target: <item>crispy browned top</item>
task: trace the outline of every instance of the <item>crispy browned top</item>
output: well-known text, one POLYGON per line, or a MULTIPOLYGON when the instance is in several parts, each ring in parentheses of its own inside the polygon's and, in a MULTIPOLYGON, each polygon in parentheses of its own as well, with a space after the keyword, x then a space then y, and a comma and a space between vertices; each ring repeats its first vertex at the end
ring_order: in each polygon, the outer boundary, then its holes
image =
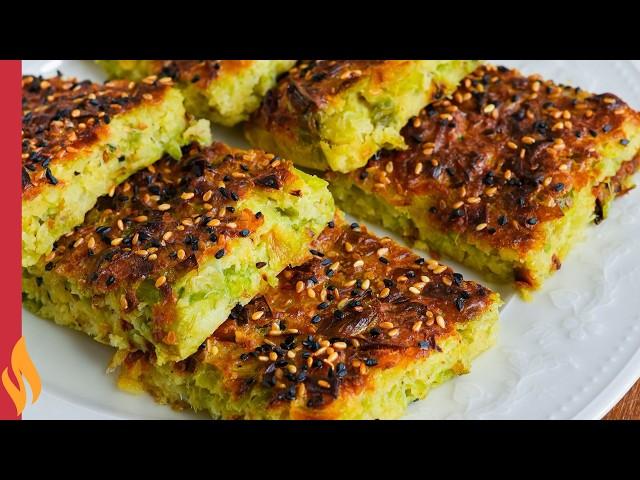
POLYGON ((194 84, 199 87, 206 88, 206 86, 220 75, 226 73, 233 73, 247 68, 255 62, 254 60, 156 60, 151 62, 151 73, 162 76, 166 76, 181 82, 194 84))
POLYGON ((231 316, 202 347, 201 351, 179 364, 179 369, 192 370, 198 362, 207 362, 222 370, 226 386, 239 396, 254 388, 267 389, 273 405, 303 397, 309 407, 320 408, 341 395, 359 391, 367 382, 367 376, 373 368, 389 368, 403 360, 407 361, 426 356, 438 348, 438 341, 452 334, 458 322, 466 322, 486 310, 492 301, 490 291, 432 260, 426 261, 388 238, 378 238, 368 233, 364 227, 339 221, 330 223, 312 246, 313 259, 301 266, 285 270, 279 277, 280 284, 243 308, 237 306, 231 316))
POLYGON ((109 81, 105 85, 58 76, 46 79, 32 76, 24 76, 22 80, 22 184, 23 196, 33 197, 40 190, 38 186, 45 184, 58 185, 58 181, 50 170, 51 165, 72 157, 81 149, 90 145, 98 140, 113 117, 145 102, 156 102, 161 100, 172 81, 168 78, 150 80, 146 83, 136 84, 123 80, 109 81))
POLYGON ((398 205, 408 204, 415 195, 427 195, 434 200, 426 215, 445 230, 473 235, 495 246, 526 250, 540 236, 543 222, 561 217, 570 204, 571 191, 592 184, 596 175, 595 165, 601 159, 595 149, 598 144, 609 141, 627 144, 622 127, 624 121, 640 122, 639 115, 613 94, 592 95, 579 89, 542 80, 537 76, 526 77, 505 67, 482 66, 464 80, 450 100, 438 101, 425 108, 417 118, 412 119, 402 132, 409 147, 407 151, 382 151, 370 159, 367 166, 350 174, 353 181, 375 191, 389 202, 398 205))
POLYGON ((298 126, 304 130, 311 132, 317 131, 318 127, 312 114, 321 109, 331 101, 331 99, 357 82, 362 78, 368 76, 375 76, 374 80, 379 83, 384 81, 384 70, 395 68, 398 61, 372 60, 306 60, 299 63, 280 79, 277 85, 268 92, 258 110, 253 114, 252 122, 263 125, 290 126, 298 126))
MULTIPOLYGON (((210 147, 200 147, 195 144, 183 148, 183 158, 178 162, 167 156, 123 183, 109 195, 100 198, 96 207, 88 213, 84 223, 55 243, 53 252, 46 259, 45 270, 53 270, 67 278, 74 278, 96 295, 115 290, 125 295, 124 311, 132 311, 138 303, 138 287, 142 281, 148 280, 150 288, 158 288, 163 303, 172 304, 177 300, 171 286, 185 273, 198 268, 205 257, 219 259, 230 253, 230 238, 251 236, 264 220, 262 213, 235 209, 238 202, 256 190, 282 189, 284 185, 293 180, 290 163, 263 152, 236 150, 218 142, 210 147)), ((161 308, 165 313, 170 309, 165 305, 161 308)))

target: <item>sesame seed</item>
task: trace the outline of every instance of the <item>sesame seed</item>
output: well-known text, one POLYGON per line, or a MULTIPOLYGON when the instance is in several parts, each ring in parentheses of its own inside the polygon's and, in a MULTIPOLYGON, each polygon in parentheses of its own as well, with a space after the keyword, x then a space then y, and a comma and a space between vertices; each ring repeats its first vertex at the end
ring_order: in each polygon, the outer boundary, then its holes
POLYGON ((464 203, 463 201, 459 201, 455 203, 451 206, 455 209, 458 209, 464 205, 464 203))
POLYGON ((318 380, 317 382, 318 386, 322 387, 323 388, 328 389, 331 387, 329 383, 327 381, 323 380, 318 380))
POLYGON ((481 201, 480 197, 477 197, 473 196, 468 198, 467 199, 467 203, 472 204, 477 204, 481 202, 481 201))
POLYGON ((258 320, 263 317, 265 312, 263 311, 257 311, 253 313, 251 317, 252 320, 258 320))
POLYGON ((181 198, 184 200, 189 200, 191 199, 196 195, 192 192, 184 192, 181 194, 181 198))
POLYGON ((381 322, 379 325, 379 327, 386 330, 394 328, 394 324, 392 322, 386 321, 385 322, 381 322))
POLYGON ((528 145, 534 144, 536 141, 533 137, 529 136, 523 136, 521 140, 522 142, 528 145))
POLYGON ((386 298, 390 293, 390 289, 386 287, 380 291, 379 296, 381 298, 386 298))
POLYGON ((203 201, 207 202, 211 199, 213 194, 212 190, 209 190, 203 194, 203 201))
POLYGON ((162 275, 156 280, 155 285, 156 288, 159 288, 165 284, 167 280, 166 276, 162 275))
POLYGON ((313 288, 310 287, 306 290, 308 297, 312 298, 316 298, 316 293, 313 289, 313 288))
POLYGON ((423 322, 420 320, 418 321, 416 321, 412 326, 412 331, 417 333, 418 332, 421 330, 423 322))
POLYGON ((438 326, 442 327, 440 328, 445 328, 446 324, 444 319, 441 315, 437 315, 435 320, 438 326))
POLYGON ((415 175, 419 175, 423 170, 423 163, 421 162, 417 162, 414 168, 414 173, 415 175))
POLYGON ((158 259, 157 254, 154 253, 154 254, 149 255, 147 258, 149 261, 154 261, 158 259))
POLYGON ((273 351, 269 353, 269 360, 274 361, 276 361, 278 358, 278 356, 276 352, 273 351))
POLYGON ((84 238, 80 237, 82 238, 78 238, 73 244, 73 248, 77 248, 79 246, 83 243, 84 243, 84 238))
POLYGON ((158 204, 157 209, 160 211, 166 211, 170 209, 171 208, 170 204, 164 203, 159 205, 158 204))
POLYGON ((421 293, 419 289, 413 286, 410 286, 408 290, 412 293, 416 295, 419 295, 421 293))
POLYGON ((435 274, 439 274, 445 271, 448 268, 444 265, 442 265, 433 270, 433 271, 435 274))
POLYGON ((507 147, 513 150, 517 150, 518 149, 518 145, 511 141, 507 142, 507 147))
POLYGON ((361 258, 353 263, 353 267, 356 268, 362 267, 364 264, 364 262, 361 258))
POLYGON ((400 332, 399 328, 395 328, 391 330, 390 330, 387 332, 388 336, 393 337, 394 337, 398 336, 400 332))
POLYGON ((475 229, 477 231, 481 231, 485 229, 489 225, 486 223, 481 223, 477 225, 475 229))
POLYGON ((362 290, 367 290, 370 286, 370 281, 369 279, 365 279, 362 283, 361 286, 362 290))
POLYGON ((117 246, 121 244, 123 240, 122 236, 111 240, 110 244, 113 246, 117 246))
POLYGON ((301 293, 304 289, 305 287, 304 282, 300 281, 297 281, 296 284, 295 289, 297 293, 301 293))
POLYGON ((425 275, 422 275, 420 278, 423 283, 425 283, 425 284, 430 282, 431 281, 429 277, 425 275))
POLYGON ((347 348, 347 344, 343 341, 333 342, 333 347, 338 350, 344 350, 347 348))

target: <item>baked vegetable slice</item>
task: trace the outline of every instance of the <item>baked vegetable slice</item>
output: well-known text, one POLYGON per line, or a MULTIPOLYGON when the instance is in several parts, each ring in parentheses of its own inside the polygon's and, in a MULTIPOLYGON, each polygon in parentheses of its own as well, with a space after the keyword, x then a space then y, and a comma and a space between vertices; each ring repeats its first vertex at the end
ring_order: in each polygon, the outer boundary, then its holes
POLYGON ((244 307, 235 309, 227 321, 202 344, 198 352, 181 362, 156 366, 152 355, 140 352, 116 354, 112 367, 121 363, 120 388, 131 391, 147 390, 160 402, 177 407, 206 411, 214 417, 256 419, 334 419, 393 418, 401 416, 409 403, 426 396, 431 387, 468 371, 471 360, 494 343, 500 300, 498 295, 433 260, 426 261, 388 238, 377 238, 356 224, 348 225, 339 220, 330 223, 313 245, 313 258, 303 265, 285 270, 279 277, 280 282, 244 307))
MULTIPOLYGON (((47 79, 25 75, 22 80, 22 266, 32 266, 42 255, 50 252, 53 242, 82 222, 86 212, 93 207, 97 199, 134 172, 149 165, 159 159, 166 150, 178 156, 184 133, 188 126, 181 93, 171 87, 171 78, 155 79, 137 85, 127 81, 114 81, 103 85, 59 76, 47 79)), ((209 129, 199 125, 200 135, 210 136, 209 129)))
POLYGON ((283 155, 300 165, 314 169, 348 172, 363 166, 372 155, 381 148, 402 148, 406 146, 400 131, 410 117, 415 115, 428 103, 452 92, 461 80, 477 66, 478 62, 459 60, 345 60, 339 61, 315 60, 301 62, 279 81, 278 85, 267 94, 261 106, 253 115, 245 129, 248 140, 254 146, 283 155))
POLYGON ((213 122, 227 126, 232 126, 246 119, 259 105, 262 98, 268 90, 274 86, 279 75, 295 65, 295 61, 288 60, 97 60, 111 78, 122 78, 141 80, 150 75, 169 76, 175 80, 184 94, 187 110, 196 116, 209 119, 213 122))
POLYGON ((450 100, 442 100, 428 106, 404 128, 403 135, 410 148, 405 151, 382 151, 370 159, 366 166, 348 175, 328 174, 337 204, 365 219, 377 222, 407 237, 426 243, 427 247, 488 274, 492 279, 515 283, 522 293, 538 288, 546 278, 558 269, 571 247, 582 235, 588 223, 602 218, 611 199, 632 187, 630 175, 640 166, 640 115, 613 94, 596 95, 500 67, 482 66, 466 79, 450 100))
POLYGON ((168 156, 133 176, 115 189, 112 195, 101 197, 96 207, 89 212, 84 223, 57 241, 53 255, 22 272, 25 305, 39 315, 85 332, 100 341, 121 349, 153 351, 159 363, 187 358, 225 320, 234 306, 248 302, 268 285, 290 263, 299 264, 309 256, 308 245, 333 216, 334 206, 325 181, 298 171, 289 162, 259 151, 238 150, 217 143, 207 148, 193 144, 184 148, 184 156, 178 163, 168 156))

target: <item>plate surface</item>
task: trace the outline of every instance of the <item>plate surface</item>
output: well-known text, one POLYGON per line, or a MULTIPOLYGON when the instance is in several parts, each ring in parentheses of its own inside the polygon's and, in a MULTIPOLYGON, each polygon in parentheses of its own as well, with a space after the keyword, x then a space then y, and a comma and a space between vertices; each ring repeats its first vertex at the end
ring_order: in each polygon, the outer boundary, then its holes
MULTIPOLYGON (((432 391, 427 399, 412 404, 404 418, 411 419, 516 419, 592 419, 602 417, 640 376, 640 296, 636 287, 640 282, 640 188, 615 202, 609 218, 598 227, 589 227, 586 237, 569 255, 562 268, 528 304, 504 287, 495 287, 505 298, 497 346, 474 361, 470 374, 458 378, 432 391)), ((22 416, 26 419, 183 419, 206 418, 187 412, 178 412, 156 404, 146 395, 135 396, 119 391, 115 385, 115 376, 104 373, 113 350, 78 333, 55 325, 23 310, 23 330, 30 353, 42 377, 43 393, 36 404, 28 407, 22 416)), ((640 61, 493 61, 528 73, 538 73, 557 82, 572 84, 597 93, 615 92, 636 109, 640 109, 640 61)), ((104 78, 99 68, 87 61, 23 61, 23 73, 53 75, 57 69, 68 75, 99 80, 104 78)), ((213 137, 240 147, 248 146, 238 130, 216 129, 213 137)), ((477 276, 452 262, 446 262, 470 278, 479 280, 477 276)), ((389 234, 379 228, 371 227, 378 234, 389 234)))

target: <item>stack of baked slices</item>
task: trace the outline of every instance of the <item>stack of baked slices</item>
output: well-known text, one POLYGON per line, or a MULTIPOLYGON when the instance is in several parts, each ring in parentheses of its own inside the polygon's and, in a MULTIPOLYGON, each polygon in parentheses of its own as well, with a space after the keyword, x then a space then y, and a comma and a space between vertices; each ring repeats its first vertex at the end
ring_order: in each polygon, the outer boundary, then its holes
POLYGON ((476 61, 246 61, 99 61, 113 80, 100 84, 68 78, 23 77, 23 297, 25 306, 40 316, 81 331, 117 349, 111 367, 120 369, 118 386, 131 391, 147 391, 164 404, 207 412, 215 418, 328 419, 396 418, 434 386, 469 370, 471 361, 495 342, 500 295, 432 259, 424 258, 386 237, 376 237, 361 224, 347 222, 334 203, 358 218, 378 223, 423 247, 463 263, 495 281, 514 284, 527 298, 556 269, 590 222, 604 219, 612 199, 632 188, 630 178, 640 164, 640 116, 613 94, 596 95, 476 61), (209 121, 230 127, 241 123, 254 150, 243 150, 212 141, 209 121))

